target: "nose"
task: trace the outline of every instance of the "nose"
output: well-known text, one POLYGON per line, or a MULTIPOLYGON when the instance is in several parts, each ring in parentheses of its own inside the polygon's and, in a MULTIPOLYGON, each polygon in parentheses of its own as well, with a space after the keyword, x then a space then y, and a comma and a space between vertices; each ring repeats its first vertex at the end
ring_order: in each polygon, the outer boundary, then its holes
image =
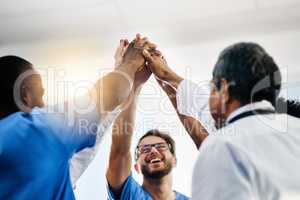
POLYGON ((159 153, 159 152, 156 148, 155 146, 151 146, 150 154, 159 153))

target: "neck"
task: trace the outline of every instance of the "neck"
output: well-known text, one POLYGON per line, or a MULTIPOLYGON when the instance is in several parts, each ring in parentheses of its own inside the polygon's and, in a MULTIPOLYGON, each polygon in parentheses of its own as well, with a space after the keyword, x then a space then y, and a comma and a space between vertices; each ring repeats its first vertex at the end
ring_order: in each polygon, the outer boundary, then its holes
POLYGON ((224 113, 224 117, 223 117, 225 120, 226 121, 230 114, 242 106, 243 105, 239 102, 241 101, 238 101, 234 99, 235 100, 231 100, 226 106, 226 112, 224 113))
POLYGON ((175 194, 173 190, 172 189, 172 175, 171 173, 159 179, 144 178, 143 184, 143 188, 149 193, 154 200, 162 200, 160 199, 169 200, 174 200, 175 198, 175 194))
POLYGON ((3 106, 0 106, 0 119, 4 118, 16 112, 18 112, 18 109, 14 108, 7 107, 3 106))

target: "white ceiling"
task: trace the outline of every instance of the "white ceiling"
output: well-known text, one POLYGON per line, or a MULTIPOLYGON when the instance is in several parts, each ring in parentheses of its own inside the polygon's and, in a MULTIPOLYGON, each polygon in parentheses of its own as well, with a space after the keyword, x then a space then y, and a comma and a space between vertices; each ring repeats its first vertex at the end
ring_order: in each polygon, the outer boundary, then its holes
POLYGON ((202 0, 172 0, 168 1, 160 0, 153 0, 149 1, 139 0, 45 0, 1 0, 0 6, 0 25, 1 29, 0 34, 0 44, 3 45, 41 40, 42 41, 54 39, 59 39, 81 37, 95 37, 100 38, 104 43, 112 39, 118 38, 122 35, 131 33, 140 32, 163 38, 174 40, 178 43, 182 42, 187 43, 187 42, 200 41, 228 36, 234 36, 242 33, 265 32, 281 31, 287 29, 300 29, 300 4, 299 0, 213 0, 206 1, 202 0))

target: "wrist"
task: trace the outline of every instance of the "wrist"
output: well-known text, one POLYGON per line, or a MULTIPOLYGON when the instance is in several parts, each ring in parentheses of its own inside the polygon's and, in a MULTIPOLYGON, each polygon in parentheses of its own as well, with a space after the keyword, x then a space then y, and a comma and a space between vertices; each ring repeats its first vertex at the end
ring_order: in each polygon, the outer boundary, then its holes
POLYGON ((173 71, 169 70, 165 71, 163 76, 162 79, 170 84, 177 89, 178 86, 183 79, 182 77, 181 77, 173 71))
POLYGON ((132 66, 131 64, 127 63, 122 63, 117 67, 116 66, 115 70, 120 72, 125 73, 132 79, 133 79, 136 71, 132 66))
POLYGON ((135 60, 130 60, 128 61, 122 61, 124 62, 120 63, 120 67, 130 68, 134 70, 135 73, 137 69, 141 66, 142 66, 142 62, 139 62, 135 60))

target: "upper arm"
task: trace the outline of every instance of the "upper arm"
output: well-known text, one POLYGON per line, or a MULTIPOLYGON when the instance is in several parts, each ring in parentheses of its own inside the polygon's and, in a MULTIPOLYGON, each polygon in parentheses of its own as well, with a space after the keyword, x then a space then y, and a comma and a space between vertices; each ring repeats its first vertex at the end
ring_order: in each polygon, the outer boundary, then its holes
POLYGON ((209 144, 202 147, 201 148, 198 159, 195 166, 193 174, 192 189, 192 199, 200 199, 204 197, 209 200, 221 199, 228 200, 236 199, 240 200, 244 200, 253 199, 253 195, 250 181, 249 176, 250 167, 247 161, 245 156, 239 153, 227 143, 222 141, 215 140, 214 144, 209 144))
POLYGON ((131 153, 129 152, 125 154, 111 151, 109 158, 109 163, 108 168, 106 173, 106 177, 109 184, 113 191, 118 192, 116 193, 121 192, 123 186, 126 180, 129 176, 131 172, 131 168, 132 158, 131 153))

